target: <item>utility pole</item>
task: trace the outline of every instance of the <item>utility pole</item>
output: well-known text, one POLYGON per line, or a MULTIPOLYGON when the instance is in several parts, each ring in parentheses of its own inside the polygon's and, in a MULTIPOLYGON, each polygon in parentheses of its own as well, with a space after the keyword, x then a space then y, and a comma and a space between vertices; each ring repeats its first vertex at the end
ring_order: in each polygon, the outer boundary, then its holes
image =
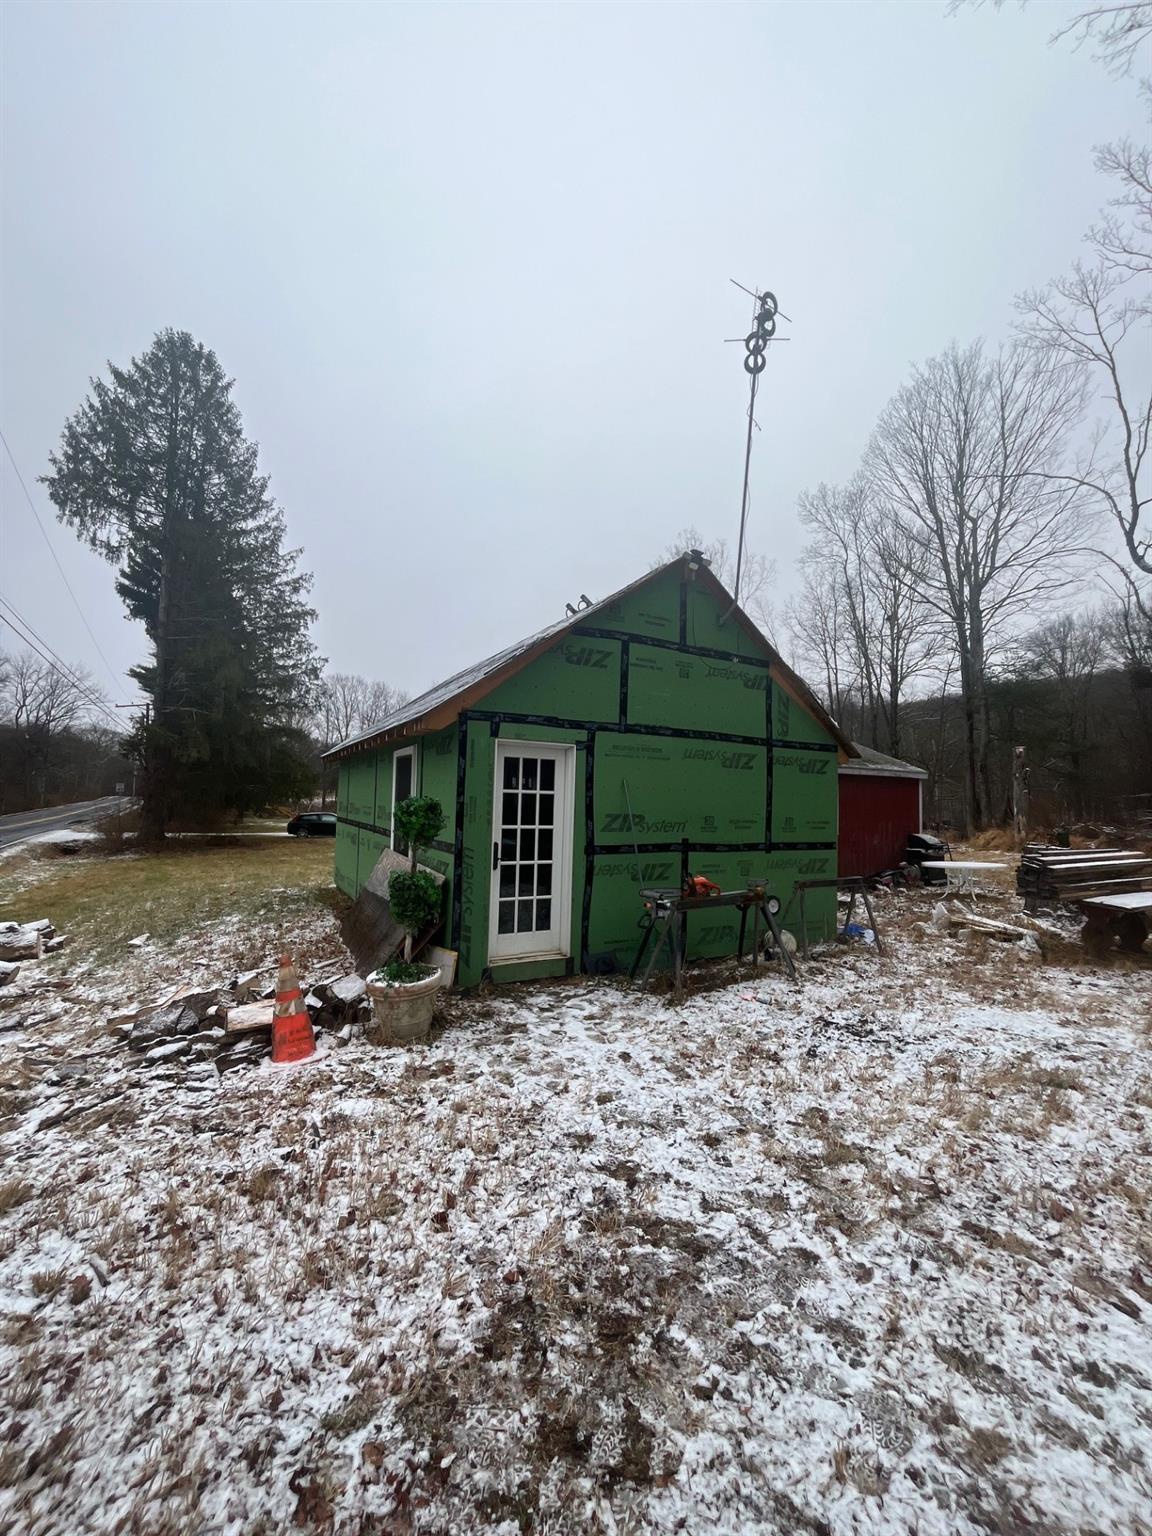
MULTIPOLYGON (((127 709, 142 710, 146 729, 151 722, 151 701, 145 701, 142 706, 135 703, 113 705, 118 709, 127 709)), ((132 798, 136 797, 137 764, 133 758, 131 793, 132 798)))

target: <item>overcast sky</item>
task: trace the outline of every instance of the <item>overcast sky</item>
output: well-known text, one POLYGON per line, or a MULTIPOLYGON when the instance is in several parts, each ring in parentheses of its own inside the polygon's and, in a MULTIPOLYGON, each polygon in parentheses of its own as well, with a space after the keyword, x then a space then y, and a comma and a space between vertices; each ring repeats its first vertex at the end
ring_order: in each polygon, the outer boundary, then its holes
POLYGON ((1048 34, 1073 8, 1062 3, 947 11, 940 3, 692 5, 31 4, 6 2, 2 18, 3 236, 0 424, 113 674, 97 657, 5 458, 1 466, 0 591, 64 658, 84 661, 114 700, 134 697, 123 671, 144 653, 143 633, 123 618, 112 571, 57 523, 38 477, 91 375, 144 350, 160 326, 185 327, 217 351, 314 583, 318 644, 332 665, 416 690, 556 618, 581 591, 598 598, 635 578, 686 523, 731 540, 737 527, 747 381, 733 337, 746 331, 751 304, 727 279, 773 288, 791 320, 762 380, 750 539, 780 565, 779 596, 795 581, 797 492, 852 473, 877 414, 912 365, 957 340, 1006 335, 1015 293, 1066 268, 1108 190, 1091 166, 1094 143, 1143 130, 1135 87, 1048 34))

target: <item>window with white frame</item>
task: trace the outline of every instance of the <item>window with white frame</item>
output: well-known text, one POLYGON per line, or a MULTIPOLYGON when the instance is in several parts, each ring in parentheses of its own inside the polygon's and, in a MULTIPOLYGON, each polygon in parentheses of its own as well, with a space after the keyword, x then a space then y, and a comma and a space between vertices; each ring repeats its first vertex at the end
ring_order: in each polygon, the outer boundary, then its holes
POLYGON ((395 808, 397 803, 418 793, 417 778, 417 750, 414 746, 394 752, 392 768, 392 791, 390 825, 392 833, 392 844, 394 851, 404 854, 408 852, 407 846, 398 841, 395 831, 395 808))

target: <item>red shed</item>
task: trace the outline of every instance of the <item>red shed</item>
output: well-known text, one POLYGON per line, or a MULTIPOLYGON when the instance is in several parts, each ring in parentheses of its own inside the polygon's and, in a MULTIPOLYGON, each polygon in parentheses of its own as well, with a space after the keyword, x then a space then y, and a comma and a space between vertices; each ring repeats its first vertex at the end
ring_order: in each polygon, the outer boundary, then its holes
POLYGON ((859 756, 839 765, 839 875, 870 875, 903 863, 908 835, 922 831, 923 784, 928 775, 926 770, 856 743, 859 756))

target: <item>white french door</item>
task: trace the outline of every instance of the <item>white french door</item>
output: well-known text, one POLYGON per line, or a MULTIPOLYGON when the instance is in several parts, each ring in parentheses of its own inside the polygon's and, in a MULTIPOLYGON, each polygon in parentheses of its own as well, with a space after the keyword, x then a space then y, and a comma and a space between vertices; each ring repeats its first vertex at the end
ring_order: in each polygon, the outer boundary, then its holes
POLYGON ((492 962, 569 954, 572 835, 572 807, 574 748, 498 739, 495 760, 489 957, 492 962))

